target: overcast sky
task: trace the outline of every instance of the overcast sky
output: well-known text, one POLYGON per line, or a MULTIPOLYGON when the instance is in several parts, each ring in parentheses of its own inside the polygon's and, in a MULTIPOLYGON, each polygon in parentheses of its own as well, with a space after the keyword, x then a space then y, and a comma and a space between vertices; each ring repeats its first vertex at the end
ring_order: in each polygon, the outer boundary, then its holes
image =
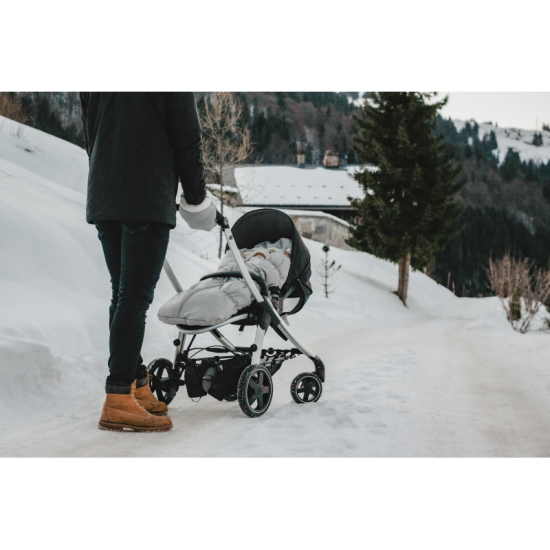
POLYGON ((440 92, 440 97, 449 94, 449 102, 441 111, 442 117, 466 120, 473 118, 479 123, 488 122, 498 123, 499 127, 512 127, 531 130, 541 129, 542 123, 550 124, 550 92, 440 92), (536 127, 538 118, 538 128, 536 127))

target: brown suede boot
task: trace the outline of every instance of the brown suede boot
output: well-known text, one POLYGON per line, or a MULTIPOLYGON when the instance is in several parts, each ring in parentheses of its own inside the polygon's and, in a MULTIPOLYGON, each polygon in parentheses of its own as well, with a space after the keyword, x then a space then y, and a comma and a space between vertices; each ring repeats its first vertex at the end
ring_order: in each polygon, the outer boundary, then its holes
POLYGON ((159 416, 165 416, 167 413, 167 405, 164 403, 159 401, 152 392, 149 385, 149 378, 145 378, 142 380, 136 380, 136 396, 138 403, 150 413, 159 416))
POLYGON ((136 431, 167 431, 172 428, 172 423, 169 417, 165 416, 156 416, 149 413, 140 404, 136 397, 136 383, 134 382, 131 387, 131 394, 107 394, 99 423, 99 428, 102 429, 116 431, 121 431, 125 428, 136 431))

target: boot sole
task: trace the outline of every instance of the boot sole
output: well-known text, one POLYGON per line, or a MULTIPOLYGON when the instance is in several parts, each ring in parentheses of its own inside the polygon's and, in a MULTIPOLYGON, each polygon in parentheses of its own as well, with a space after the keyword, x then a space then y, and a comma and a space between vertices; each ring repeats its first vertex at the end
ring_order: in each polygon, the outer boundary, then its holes
POLYGON ((170 430, 174 426, 164 427, 139 427, 118 423, 112 423, 103 421, 99 421, 98 425, 99 429, 110 431, 115 431, 120 432, 124 430, 124 428, 134 431, 139 432, 165 432, 170 430))

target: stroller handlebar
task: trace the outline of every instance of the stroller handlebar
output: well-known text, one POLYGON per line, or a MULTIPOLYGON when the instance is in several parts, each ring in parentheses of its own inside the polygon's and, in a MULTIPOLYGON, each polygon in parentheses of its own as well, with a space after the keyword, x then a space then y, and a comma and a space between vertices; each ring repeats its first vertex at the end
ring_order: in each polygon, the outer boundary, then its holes
MULTIPOLYGON (((215 220, 217 225, 221 227, 223 229, 229 229, 229 224, 227 218, 222 215, 217 209, 216 211, 216 215, 215 220)), ((180 211, 180 207, 179 203, 176 203, 176 211, 180 211)))
POLYGON ((223 216, 220 212, 216 210, 216 223, 223 229, 227 229, 229 228, 229 224, 227 218, 223 216))

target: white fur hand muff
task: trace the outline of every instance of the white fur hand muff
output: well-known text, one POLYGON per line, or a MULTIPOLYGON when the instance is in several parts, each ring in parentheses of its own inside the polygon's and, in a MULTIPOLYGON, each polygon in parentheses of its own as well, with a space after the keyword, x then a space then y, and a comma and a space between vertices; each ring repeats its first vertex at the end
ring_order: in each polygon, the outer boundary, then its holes
POLYGON ((189 205, 182 194, 180 201, 179 213, 191 229, 209 231, 215 227, 216 223, 216 208, 208 196, 200 205, 189 205))

